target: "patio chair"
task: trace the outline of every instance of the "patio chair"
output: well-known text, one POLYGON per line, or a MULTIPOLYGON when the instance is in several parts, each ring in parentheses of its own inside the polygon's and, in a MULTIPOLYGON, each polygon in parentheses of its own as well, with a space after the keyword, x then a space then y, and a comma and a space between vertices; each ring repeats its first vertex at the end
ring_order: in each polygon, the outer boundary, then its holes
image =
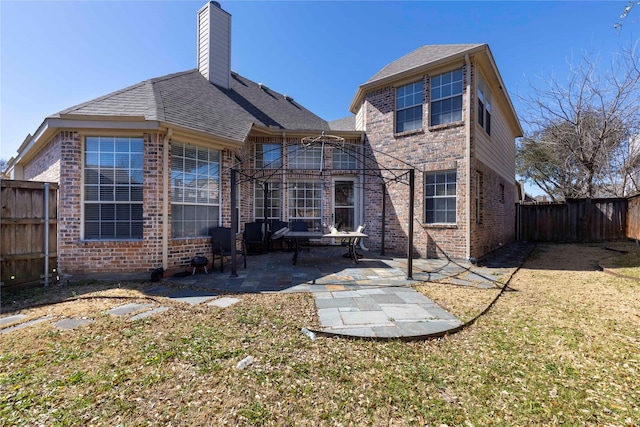
POLYGON ((259 248, 259 254, 265 250, 265 240, 263 231, 264 223, 260 222, 251 222, 249 223, 245 223, 244 230, 244 241, 247 249, 247 253, 251 252, 252 248, 259 248))
POLYGON ((284 240, 283 238, 285 233, 289 230, 288 223, 278 220, 273 220, 270 224, 268 239, 269 250, 274 249, 277 245, 281 250, 283 245, 284 240))
POLYGON ((224 266, 224 257, 229 257, 232 255, 231 248, 231 242, 233 237, 236 244, 236 258, 242 255, 244 263, 245 270, 247 266, 246 259, 246 247, 243 239, 238 239, 232 231, 231 228, 225 227, 214 227, 209 229, 212 240, 212 249, 213 255, 212 266, 212 270, 215 269, 215 263, 216 257, 220 257, 220 271, 223 272, 224 266), (240 249, 237 248, 237 243, 240 242, 240 249))
MULTIPOLYGON (((362 238, 357 236, 348 246, 348 252, 342 256, 356 260, 363 258, 363 255, 356 251, 358 245, 359 245, 362 238)), ((365 225, 361 225, 357 227, 356 232, 359 233, 363 233, 366 227, 366 223, 365 225)))

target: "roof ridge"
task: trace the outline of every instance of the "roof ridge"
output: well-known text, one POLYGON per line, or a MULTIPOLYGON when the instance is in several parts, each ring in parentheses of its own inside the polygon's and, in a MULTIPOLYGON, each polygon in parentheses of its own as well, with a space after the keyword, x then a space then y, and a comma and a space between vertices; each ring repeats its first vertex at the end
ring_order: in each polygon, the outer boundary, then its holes
MULTIPOLYGON (((155 100, 156 99, 155 90, 155 83, 180 76, 181 75, 187 74, 197 70, 193 69, 191 70, 170 74, 164 76, 146 79, 123 88, 84 102, 64 109, 54 114, 53 116, 61 114, 67 114, 75 110, 77 110, 91 104, 109 99, 127 92, 142 88, 149 85, 155 100)), ((164 117, 164 110, 163 115, 164 117)))

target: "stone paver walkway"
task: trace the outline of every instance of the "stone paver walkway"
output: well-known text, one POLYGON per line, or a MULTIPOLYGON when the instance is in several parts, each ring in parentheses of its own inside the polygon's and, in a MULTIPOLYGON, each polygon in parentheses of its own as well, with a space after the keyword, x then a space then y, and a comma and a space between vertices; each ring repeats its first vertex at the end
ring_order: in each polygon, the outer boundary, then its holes
MULTIPOLYGON (((341 256, 345 248, 335 247, 318 247, 302 253, 295 267, 291 261, 291 252, 273 252, 249 257, 247 270, 238 267, 237 276, 232 276, 230 265, 225 265, 226 273, 214 272, 183 277, 172 277, 145 289, 149 296, 162 296, 187 305, 205 304, 223 309, 239 302, 239 298, 218 296, 222 293, 240 294, 250 292, 308 292, 313 293, 322 329, 317 332, 329 335, 380 338, 425 338, 450 332, 462 326, 460 320, 411 287, 417 283, 435 281, 482 289, 496 288, 498 279, 505 283, 526 258, 535 245, 524 243, 511 243, 477 264, 445 259, 416 259, 413 263, 413 271, 409 279, 406 259, 365 252, 362 261, 357 264, 341 256)), ((49 320, 60 329, 72 329, 91 323, 92 319, 83 319, 43 317, 20 323, 24 315, 0 317, 0 333, 4 334, 49 320)), ((162 313, 169 308, 156 302, 120 304, 108 310, 108 314, 127 317, 132 321, 162 313)))

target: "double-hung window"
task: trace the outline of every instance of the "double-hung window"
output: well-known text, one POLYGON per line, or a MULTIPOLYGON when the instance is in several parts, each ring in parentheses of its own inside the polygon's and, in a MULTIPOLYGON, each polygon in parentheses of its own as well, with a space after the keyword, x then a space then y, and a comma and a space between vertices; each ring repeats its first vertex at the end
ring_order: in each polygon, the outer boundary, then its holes
POLYGON ((403 86, 396 89, 396 128, 395 132, 398 133, 420 129, 422 128, 423 102, 423 83, 421 81, 403 86))
POLYGON ((88 240, 126 240, 143 239, 143 139, 126 137, 104 137, 92 136, 85 139, 84 162, 84 238, 88 240))
POLYGON ((265 210, 266 212, 266 220, 279 220, 281 217, 281 202, 282 198, 281 193, 281 181, 267 181, 267 197, 265 198, 264 186, 259 184, 255 184, 254 197, 254 220, 260 220, 265 219, 265 210))
POLYGON ((280 144, 272 143, 264 143, 262 144, 256 144, 256 157, 255 155, 256 168, 269 169, 279 169, 282 165, 282 148, 280 144))
POLYGON ((358 147, 354 145, 346 145, 342 146, 335 146, 333 149, 333 169, 340 170, 353 170, 357 169, 358 165, 357 158, 358 160, 358 147))
POLYGON ((322 208, 322 181, 317 181, 296 180, 287 182, 288 190, 288 201, 289 213, 288 217, 289 221, 300 220, 307 223, 309 230, 317 229, 321 231, 322 208))
POLYGON ((462 120, 463 73, 461 69, 434 76, 431 80, 430 126, 432 126, 450 123, 462 120))
POLYGON ((172 141, 171 152, 171 189, 172 211, 172 238, 203 236, 208 236, 208 228, 219 225, 220 213, 220 177, 219 173, 220 161, 220 151, 172 141))
POLYGON ((425 219, 426 223, 456 223, 456 171, 440 171, 436 172, 426 172, 424 177, 425 181, 425 219))
POLYGON ((313 170, 319 170, 322 165, 322 146, 289 145, 288 148, 288 168, 298 170, 302 169, 313 170))
POLYGON ((478 78, 478 88, 477 92, 478 100, 478 125, 483 128, 489 136, 491 132, 491 93, 482 79, 483 78, 478 78))

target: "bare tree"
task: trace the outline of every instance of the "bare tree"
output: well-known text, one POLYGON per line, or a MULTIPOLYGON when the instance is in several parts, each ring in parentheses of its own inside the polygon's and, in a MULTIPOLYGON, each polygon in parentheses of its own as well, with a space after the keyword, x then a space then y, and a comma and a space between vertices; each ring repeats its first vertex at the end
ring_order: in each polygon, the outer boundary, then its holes
POLYGON ((622 28, 625 22, 631 11, 636 4, 640 4, 640 0, 636 3, 637 0, 629 0, 626 5, 621 14, 618 22, 614 23, 614 28, 618 30, 622 28))
POLYGON ((8 164, 7 160, 5 159, 0 158, 0 178, 4 178, 6 177, 5 170, 7 168, 7 164, 8 164))
POLYGON ((526 108, 524 120, 530 130, 518 143, 517 168, 519 175, 541 187, 554 200, 572 197, 622 196, 628 183, 629 173, 638 162, 637 156, 631 156, 630 143, 631 139, 640 132, 640 58, 634 48, 618 53, 607 70, 599 73, 597 56, 583 55, 576 66, 572 65, 566 82, 562 82, 555 76, 540 80, 539 86, 530 82, 530 95, 522 100, 526 108))

